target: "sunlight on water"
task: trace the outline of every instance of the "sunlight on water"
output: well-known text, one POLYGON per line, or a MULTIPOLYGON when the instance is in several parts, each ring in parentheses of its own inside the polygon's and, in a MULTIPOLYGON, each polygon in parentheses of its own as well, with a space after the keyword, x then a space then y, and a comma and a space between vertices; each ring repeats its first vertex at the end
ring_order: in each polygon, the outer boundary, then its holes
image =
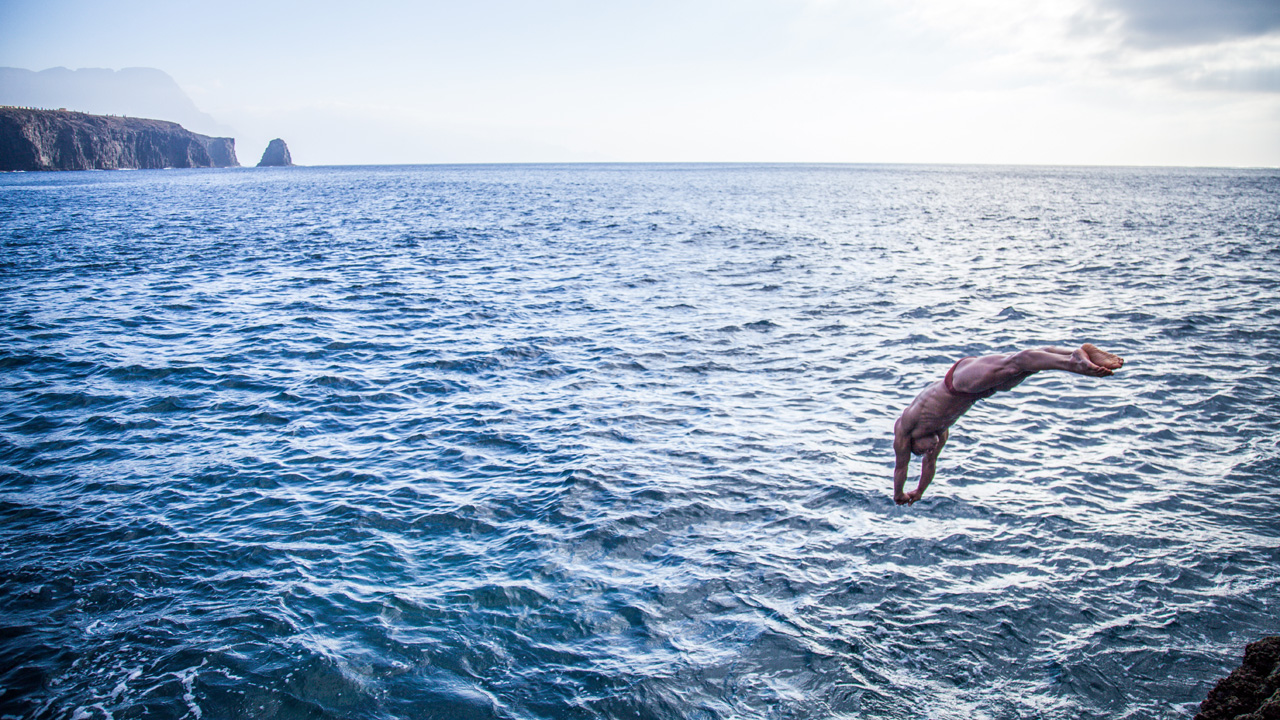
POLYGON ((0 399, 0 606, 0 706, 12 717, 855 718, 1185 718, 1249 640, 1277 631, 1280 437, 1280 174, 1264 171, 892 167, 604 166, 368 168, 29 174, 0 177, 0 399), (1126 368, 1106 381, 1046 373, 978 405, 957 424, 927 497, 909 509, 891 501, 891 423, 907 402, 960 356, 1093 341, 1126 357, 1126 368))

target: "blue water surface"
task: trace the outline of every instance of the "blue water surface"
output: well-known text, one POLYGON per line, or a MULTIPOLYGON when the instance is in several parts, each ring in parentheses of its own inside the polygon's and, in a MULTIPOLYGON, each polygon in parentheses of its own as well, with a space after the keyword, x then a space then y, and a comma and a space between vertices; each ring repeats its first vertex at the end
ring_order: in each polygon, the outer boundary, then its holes
POLYGON ((1243 644, 1280 628, 1280 172, 1264 170, 837 166, 587 165, 248 169, 0 175, 0 716, 31 718, 540 718, 1184 718, 1240 656, 1243 644), (892 503, 892 422, 908 401, 959 357, 1089 341, 1125 356, 1125 368, 1106 380, 1046 372, 977 406, 957 424, 926 499, 908 508, 892 503))

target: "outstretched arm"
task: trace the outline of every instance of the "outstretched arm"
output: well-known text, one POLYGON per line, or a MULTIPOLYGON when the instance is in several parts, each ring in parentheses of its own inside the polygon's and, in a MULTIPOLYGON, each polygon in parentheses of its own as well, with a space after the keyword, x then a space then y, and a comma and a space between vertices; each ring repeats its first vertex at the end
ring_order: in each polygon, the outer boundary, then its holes
POLYGON ((894 499, 897 504, 904 504, 908 502, 908 496, 903 492, 908 473, 911 451, 911 439, 899 431, 899 426, 896 422, 893 447, 895 452, 894 487, 894 499))

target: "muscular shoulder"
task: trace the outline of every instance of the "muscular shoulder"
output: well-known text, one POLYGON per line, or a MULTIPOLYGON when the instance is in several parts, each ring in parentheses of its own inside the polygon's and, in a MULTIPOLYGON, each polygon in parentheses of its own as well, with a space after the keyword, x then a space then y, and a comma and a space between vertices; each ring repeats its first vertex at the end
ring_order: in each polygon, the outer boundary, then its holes
POLYGON ((904 412, 896 421, 894 425, 894 444, 895 448, 904 447, 909 448, 911 441, 911 435, 916 423, 909 417, 907 412, 904 412))

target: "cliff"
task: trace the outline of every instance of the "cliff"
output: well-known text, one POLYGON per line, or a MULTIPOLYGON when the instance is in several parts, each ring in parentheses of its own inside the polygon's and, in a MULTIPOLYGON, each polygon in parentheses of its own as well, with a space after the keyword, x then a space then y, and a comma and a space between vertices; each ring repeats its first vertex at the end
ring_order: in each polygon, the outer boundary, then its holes
POLYGON ((260 161, 257 166, 260 167, 292 166, 291 156, 286 143, 281 139, 277 138, 270 141, 269 145, 264 152, 260 161))
POLYGON ((233 138, 216 138, 192 133, 176 123, 148 119, 94 115, 64 110, 39 110, 0 106, 0 170, 51 170, 192 168, 238 166, 233 138))
POLYGON ((1269 720, 1280 717, 1280 636, 1272 636, 1247 645, 1242 665, 1221 681, 1209 692, 1194 720, 1269 720))

